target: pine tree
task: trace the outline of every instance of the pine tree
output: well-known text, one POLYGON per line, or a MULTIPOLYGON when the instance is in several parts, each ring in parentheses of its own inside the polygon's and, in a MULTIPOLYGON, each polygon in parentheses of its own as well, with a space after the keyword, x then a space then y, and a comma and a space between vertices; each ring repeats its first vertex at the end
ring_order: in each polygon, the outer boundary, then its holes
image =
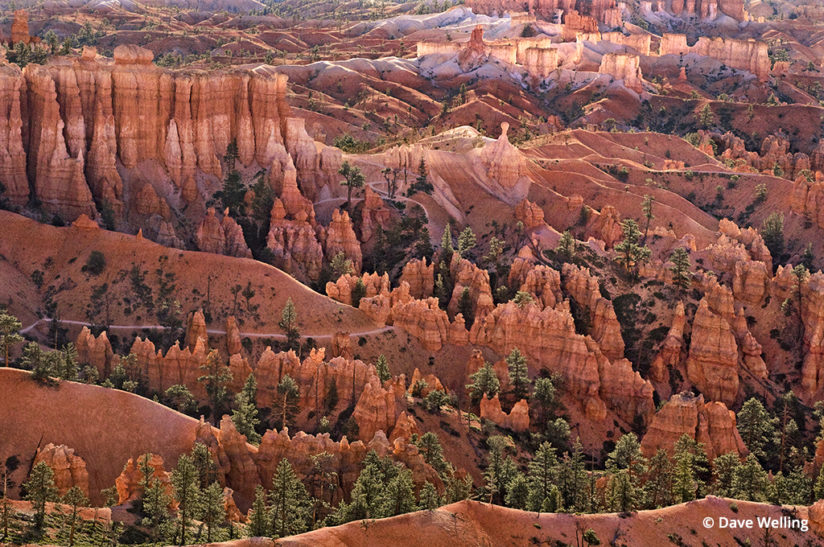
POLYGON ((564 506, 568 509, 576 511, 582 511, 587 509, 589 504, 586 488, 588 481, 582 443, 581 445, 580 438, 576 438, 571 451, 564 456, 558 467, 557 478, 558 486, 563 496, 564 506))
POLYGON ((344 180, 340 184, 347 187, 347 199, 346 206, 347 210, 351 210, 351 199, 353 190, 363 188, 365 183, 365 178, 360 168, 351 166, 348 161, 344 161, 338 173, 344 176, 344 180))
MULTIPOLYGON (((352 307, 358 308, 361 300, 366 296, 366 287, 363 282, 362 278, 358 278, 355 283, 354 287, 352 288, 351 297, 352 307)), ((350 265, 351 270, 351 261, 349 261, 350 265)))
POLYGON ((266 500, 267 495, 265 490, 261 485, 257 485, 255 491, 255 498, 252 505, 248 521, 248 528, 250 537, 266 537, 270 535, 269 518, 269 508, 267 507, 266 500))
POLYGON ((500 382, 491 363, 485 362, 484 366, 470 376, 471 383, 465 387, 470 391, 472 400, 476 403, 485 395, 491 398, 497 394, 500 388, 500 382))
POLYGON ((775 262, 780 261, 783 254, 785 245, 783 229, 784 227, 784 214, 773 212, 763 222, 760 231, 763 240, 775 262))
POLYGON ((221 358, 218 350, 212 350, 207 356, 206 361, 199 367, 203 374, 198 377, 198 382, 205 383, 205 390, 209 398, 211 406, 213 422, 216 424, 222 414, 226 401, 229 395, 227 387, 232 378, 232 374, 229 368, 221 362, 221 358))
POLYGON ((546 425, 549 417, 553 414, 558 404, 557 391, 551 378, 537 378, 535 381, 533 395, 532 394, 533 401, 537 401, 540 407, 541 422, 546 425))
POLYGON ((338 485, 338 473, 335 469, 335 459, 333 455, 325 451, 315 454, 309 455, 312 465, 308 477, 310 482, 311 494, 313 500, 312 523, 313 528, 320 522, 324 520, 327 515, 326 513, 331 506, 332 496, 338 485), (328 492, 329 500, 325 499, 328 492))
POLYGON ((643 237, 641 241, 641 245, 645 245, 646 243, 651 222, 655 217, 653 213, 653 209, 654 199, 651 195, 644 195, 642 203, 642 212, 645 219, 646 220, 644 233, 643 237))
POLYGON ((261 439, 260 435, 255 429, 260 422, 258 415, 258 409, 254 402, 250 400, 246 393, 242 392, 235 395, 235 408, 232 412, 232 420, 238 432, 246 436, 247 441, 254 444, 259 444, 261 439))
POLYGON ((630 512, 634 510, 637 502, 635 487, 627 469, 623 469, 611 476, 609 483, 608 501, 612 510, 623 512, 630 512))
MULTIPOLYGON (((539 447, 528 467, 529 488, 528 505, 529 509, 533 511, 541 511, 545 501, 552 496, 550 491, 556 480, 556 469, 558 462, 556 455, 556 449, 547 442, 543 442, 539 447)), ((556 505, 555 510, 560 509, 556 505)))
POLYGON ((57 490, 54 483, 54 474, 50 466, 45 461, 39 461, 32 469, 27 480, 23 485, 25 492, 25 498, 32 503, 32 508, 35 512, 34 519, 34 526, 37 531, 44 530, 46 503, 57 499, 57 490))
POLYGON ((634 279, 637 275, 637 268, 641 263, 645 262, 650 258, 651 250, 640 242, 641 232, 635 220, 631 219, 625 219, 622 223, 623 238, 621 242, 615 245, 614 248, 618 255, 616 259, 634 279))
POLYGON ((703 490, 704 483, 701 477, 707 470, 707 459, 702 443, 697 442, 685 434, 677 440, 674 449, 674 458, 675 464, 673 484, 673 491, 676 502, 684 502, 692 500, 703 490))
POLYGON ((701 125, 704 129, 708 129, 715 124, 715 117, 709 103, 706 103, 702 109, 699 115, 699 121, 701 125))
POLYGON ((332 274, 332 277, 335 281, 344 275, 352 274, 354 270, 351 260, 347 258, 346 254, 342 250, 333 256, 329 266, 332 274))
POLYGON ((71 381, 77 381, 79 371, 78 354, 75 345, 70 342, 63 347, 60 361, 61 367, 57 374, 61 379, 71 381))
POLYGON ((437 435, 432 432, 426 432, 418 438, 418 440, 414 443, 418 448, 426 463, 433 467, 440 475, 448 471, 450 467, 443 455, 443 449, 437 435))
POLYGON ((576 243, 574 238, 569 230, 565 230, 563 233, 555 250, 557 255, 567 262, 571 261, 575 257, 576 251, 576 243))
POLYGON ((669 258, 673 265, 669 268, 673 276, 673 284, 681 289, 685 290, 690 287, 692 280, 692 276, 690 272, 691 264, 690 258, 687 249, 680 247, 673 250, 669 258))
POLYGON ((734 497, 733 480, 735 472, 740 463, 738 455, 733 452, 718 456, 712 461, 713 473, 713 490, 716 495, 723 497, 734 497))
POLYGON ((281 379, 277 387, 277 405, 280 411, 280 428, 288 427, 296 413, 300 394, 298 384, 286 373, 281 379))
POLYGON ((376 368, 379 379, 384 382, 391 379, 391 374, 388 366, 388 362, 384 354, 380 354, 376 362, 376 368))
POLYGON ((68 505, 70 509, 68 517, 69 526, 70 530, 68 543, 69 547, 73 547, 74 544, 75 534, 80 507, 88 505, 88 500, 81 489, 76 486, 71 486, 61 500, 63 504, 68 505))
POLYGON ((444 228, 441 241, 441 246, 442 252, 448 254, 442 258, 445 262, 449 262, 451 259, 451 255, 454 251, 452 239, 451 229, 451 225, 447 223, 444 228))
POLYGON ((186 531, 190 521, 196 514, 199 506, 201 491, 200 493, 198 472, 191 457, 187 454, 182 454, 178 460, 177 465, 170 476, 178 506, 178 513, 180 521, 180 545, 186 545, 186 531))
POLYGON ((198 487, 204 489, 209 485, 216 481, 218 468, 208 447, 200 441, 196 441, 193 446, 191 453, 191 458, 197 472, 198 480, 198 487))
POLYGON ((289 298, 281 313, 281 318, 278 324, 279 328, 286 334, 287 339, 286 350, 290 349, 296 351, 300 350, 300 335, 297 326, 297 314, 295 306, 291 298, 289 298))
POLYGON ((398 472, 386 485, 385 494, 385 507, 382 513, 385 516, 394 516, 416 510, 415 501, 414 486, 410 469, 402 468, 398 472))
POLYGON ((512 300, 513 304, 514 302, 518 308, 521 309, 525 306, 534 302, 534 298, 531 293, 524 291, 517 291, 515 295, 512 300))
POLYGON ((646 470, 646 460, 641 453, 640 444, 635 433, 630 432, 622 436, 617 442, 614 450, 608 454, 606 466, 608 470, 615 472, 617 470, 626 470, 630 481, 634 486, 646 470))
POLYGON ((465 322, 465 325, 468 329, 474 321, 473 304, 472 298, 468 287, 464 287, 461 293, 458 303, 458 313, 462 314, 465 322))
MULTIPOLYGON (((266 180, 265 173, 260 173, 252 189, 254 194, 252 205, 253 216, 257 221, 262 223, 267 221, 274 203, 274 193, 268 181, 266 180)), ((267 226, 264 223, 264 228, 267 226)))
POLYGON ((271 527, 274 537, 279 538, 301 533, 308 529, 309 513, 309 498, 305 487, 295 473, 291 464, 284 457, 278 465, 273 480, 273 486, 270 495, 270 505, 271 527))
POLYGON ((734 494, 736 498, 754 501, 766 501, 765 493, 768 483, 767 473, 763 469, 758 461, 757 457, 751 453, 747 457, 743 463, 736 467, 733 474, 732 487, 734 494))
POLYGON ((737 428, 745 444, 751 453, 762 459, 766 457, 764 449, 769 439, 774 436, 775 428, 775 424, 760 401, 754 398, 750 398, 743 405, 737 416, 737 428))
POLYGON ((0 311, 0 351, 2 351, 4 358, 4 366, 8 368, 9 362, 9 354, 10 350, 14 345, 23 341, 23 337, 18 333, 22 327, 22 323, 13 315, 9 314, 4 311, 0 311))
POLYGON ((166 487, 158 479, 154 478, 149 481, 147 488, 144 490, 142 498, 142 508, 145 516, 142 520, 141 524, 150 531, 150 536, 154 542, 162 542, 166 534, 164 533, 170 524, 171 518, 168 508, 172 498, 167 494, 166 487))
POLYGON ((477 241, 476 235, 470 226, 466 226, 459 235, 458 240, 458 253, 461 258, 464 258, 471 250, 475 248, 477 241))
POLYGON ((673 477, 672 462, 667 452, 660 448, 649 461, 645 485, 644 486, 645 490, 646 508, 653 509, 669 505, 673 503, 673 477))
POLYGON ((224 504, 223 488, 217 482, 213 482, 202 491, 200 502, 200 520, 206 525, 207 533, 207 542, 212 543, 212 534, 213 528, 222 526, 226 519, 226 514, 224 504))
POLYGON ((516 401, 520 400, 528 396, 531 383, 529 378, 526 358, 516 346, 506 358, 509 375, 510 384, 512 384, 513 394, 516 401))
POLYGON ((507 506, 516 509, 526 509, 529 493, 529 485, 525 476, 517 471, 507 484, 507 492, 505 500, 507 506))
POLYGON ((438 496, 437 490, 431 482, 426 481, 420 492, 419 499, 419 506, 423 509, 431 511, 440 506, 440 500, 438 496))
POLYGON ((507 444, 507 439, 499 435, 489 437, 487 444, 490 449, 488 457, 488 464, 484 474, 486 492, 489 496, 489 503, 497 502, 499 505, 504 501, 507 493, 506 487, 515 474, 516 470, 515 464, 510 457, 506 456, 505 452, 507 444))
POLYGON ((824 465, 820 469, 813 488, 814 498, 817 499, 824 499, 824 465))

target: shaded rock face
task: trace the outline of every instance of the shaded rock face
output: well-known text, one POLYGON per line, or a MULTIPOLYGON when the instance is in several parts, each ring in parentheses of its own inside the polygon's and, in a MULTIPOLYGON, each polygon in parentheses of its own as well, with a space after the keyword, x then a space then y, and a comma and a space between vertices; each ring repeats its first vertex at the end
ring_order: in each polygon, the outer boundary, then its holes
POLYGON ((565 263, 563 267, 564 287, 569 294, 574 298, 578 305, 586 309, 589 315, 592 327, 591 336, 599 345, 602 352, 611 360, 623 358, 625 346, 621 333, 620 325, 611 302, 601 296, 597 278, 589 273, 588 269, 565 263))
POLYGON ((731 67, 748 71, 754 74, 762 81, 766 81, 769 77, 771 66, 767 43, 754 40, 740 40, 720 37, 710 38, 702 35, 693 46, 688 46, 686 36, 682 34, 665 34, 661 38, 660 55, 677 55, 693 53, 704 56, 713 58, 731 67))
POLYGON ((565 13, 564 23, 573 24, 578 30, 592 29, 592 23, 584 28, 575 20, 583 14, 593 19, 594 31, 598 30, 597 23, 610 21, 615 22, 612 12, 616 6, 615 0, 531 0, 527 2, 512 0, 467 0, 466 5, 472 9, 474 13, 501 16, 506 13, 527 12, 545 20, 557 22, 558 12, 565 13))
POLYGON ((14 45, 21 42, 28 45, 31 41, 31 37, 29 33, 28 18, 28 12, 21 9, 19 9, 14 12, 14 16, 11 27, 10 45, 14 45))
POLYGON ((112 365, 114 354, 106 332, 103 332, 96 338, 87 327, 83 327, 75 343, 78 354, 79 362, 88 364, 94 366, 102 377, 108 376, 112 365))
POLYGON ((739 381, 738 374, 738 348, 735 337, 727 319, 710 309, 708 298, 704 297, 701 301, 693 321, 691 343, 686 367, 688 379, 704 394, 710 399, 720 401, 730 406, 734 403, 738 392, 739 381))
POLYGON ((224 211, 222 220, 217 220, 214 208, 209 208, 199 226, 196 233, 196 243, 199 250, 207 252, 232 256, 251 258, 252 254, 245 241, 241 227, 228 215, 228 209, 224 211))
POLYGON ((334 210, 332 220, 326 231, 325 246, 325 253, 329 260, 341 253, 352 263, 352 267, 355 273, 359 273, 362 265, 362 256, 360 244, 356 236, 351 219, 346 211, 334 210))
POLYGON ((75 454, 75 450, 64 445, 56 445, 49 443, 37 451, 33 464, 44 462, 51 468, 54 474, 54 483, 61 497, 72 487, 78 487, 88 499, 89 493, 89 477, 84 459, 75 454))
POLYGON ((299 211, 294 217, 288 219, 286 210, 282 201, 278 197, 274 203, 270 217, 270 228, 267 238, 267 246, 272 252, 274 256, 274 265, 291 273, 303 281, 318 279, 323 265, 323 250, 314 228, 307 220, 307 216, 303 211, 299 211))
MULTIPOLYGON (((285 98, 287 77, 266 66, 213 72, 169 71, 152 64, 152 52, 133 45, 122 45, 115 48, 113 61, 86 51, 82 57, 53 59, 48 65, 31 64, 22 71, 10 65, 0 66, 0 177, 7 189, 6 196, 15 206, 27 203, 29 185, 45 211, 71 221, 83 214, 95 219, 98 205, 108 205, 119 221, 145 228, 158 215, 170 226, 146 232, 148 236, 162 231, 166 240, 186 240, 189 234, 174 234, 175 230, 190 229, 177 223, 169 211, 199 200, 201 191, 224 176, 221 160, 230 142, 238 143, 238 166, 269 168, 277 161, 280 185, 297 188, 297 181, 314 191, 333 180, 340 162, 340 153, 315 144, 302 127, 302 120, 294 121, 285 98), (140 194, 148 185, 156 195, 140 194)), ((225 221, 222 226, 229 247, 222 252, 246 257, 237 227, 225 221)), ((287 191, 283 195, 291 210, 292 202, 287 191)))
POLYGON ((702 395, 694 396, 688 393, 675 394, 654 416, 641 442, 641 449, 645 456, 652 457, 658 449, 663 449, 672 453, 674 445, 683 434, 702 443, 710 459, 730 452, 746 456, 747 450, 737 430, 735 413, 730 410, 721 402, 705 403, 702 395))

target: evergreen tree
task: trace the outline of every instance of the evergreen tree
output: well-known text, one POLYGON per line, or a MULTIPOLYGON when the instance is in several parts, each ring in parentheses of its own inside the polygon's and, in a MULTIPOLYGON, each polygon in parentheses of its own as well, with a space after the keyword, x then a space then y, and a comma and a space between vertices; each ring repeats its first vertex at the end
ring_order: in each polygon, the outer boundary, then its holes
POLYGON ((394 516, 416 510, 414 488, 411 470, 402 467, 398 472, 386 485, 385 494, 385 508, 382 513, 385 516, 394 516))
POLYGON ((166 487, 159 479, 154 478, 149 481, 146 489, 144 490, 142 498, 142 509, 145 516, 142 520, 141 524, 148 529, 153 542, 162 542, 167 530, 171 523, 171 517, 168 508, 172 498, 167 494, 166 487))
POLYGON ((517 291, 516 294, 512 300, 513 304, 514 302, 518 308, 521 309, 525 306, 534 302, 534 298, 531 293, 524 291, 517 291))
POLYGON ((609 481, 608 496, 608 500, 610 507, 613 511, 630 512, 635 509, 637 502, 636 490, 631 478, 627 469, 622 469, 611 476, 609 481))
POLYGON ((315 454, 310 455, 312 466, 308 476, 310 482, 311 494, 313 500, 312 523, 313 528, 320 522, 326 518, 328 510, 331 506, 332 497, 337 487, 338 474, 335 470, 335 463, 333 455, 325 451, 315 454), (328 492, 329 500, 325 499, 328 492))
POLYGON ((379 379, 384 382, 391 379, 391 374, 388 366, 388 362, 384 354, 380 354, 376 362, 376 368, 379 379))
POLYGON ((298 384, 286 373, 282 378, 277 387, 277 405, 280 411, 280 428, 288 427, 296 413, 300 394, 298 384))
POLYGON ((736 467, 733 474, 732 489, 736 498, 754 501, 766 501, 765 493, 767 489, 768 481, 767 473, 763 469, 758 461, 757 457, 751 453, 747 457, 743 463, 736 467))
POLYGON ((300 350, 300 336, 297 324, 297 314, 295 306, 291 298, 289 298, 282 311, 280 320, 278 324, 279 328, 286 334, 287 339, 286 350, 290 349, 296 351, 300 350))
POLYGON ((440 506, 440 502, 437 490, 431 482, 426 481, 420 492, 419 499, 419 506, 423 509, 431 511, 440 506))
POLYGON ((775 424, 760 401, 754 398, 750 398, 743 405, 737 416, 737 429, 749 451, 757 457, 762 459, 766 457, 764 449, 770 439, 774 436, 775 428, 775 424))
POLYGON ((518 401, 528 396, 531 384, 528 373, 526 357, 520 351, 516 346, 506 358, 510 382, 515 400, 518 401))
POLYGON ((0 311, 0 351, 2 351, 4 358, 4 366, 8 368, 9 362, 9 353, 11 348, 15 345, 23 341, 23 337, 18 333, 22 327, 22 323, 14 316, 4 311, 0 311))
POLYGON ((565 508, 575 511, 583 511, 587 509, 589 504, 587 491, 588 477, 586 471, 583 449, 580 439, 576 438, 571 451, 565 454, 558 467, 557 478, 557 483, 562 495, 565 508))
POLYGON ((784 218, 783 214, 774 212, 767 217, 762 224, 760 232, 764 242, 774 260, 778 262, 783 254, 785 245, 783 229, 784 222, 784 218))
POLYGON ((471 383, 465 387, 470 391, 473 402, 476 403, 485 395, 491 398, 497 394, 500 388, 500 382, 491 363, 485 362, 484 366, 470 376, 471 383))
POLYGON ((343 175, 344 179, 340 184, 347 187, 347 199, 346 206, 347 210, 351 210, 351 199, 353 190, 356 190, 364 187, 365 183, 365 178, 360 168, 351 166, 348 161, 344 161, 338 172, 339 174, 343 175))
POLYGON ((76 486, 71 486, 62 499, 62 503, 69 506, 68 522, 70 530, 68 542, 69 547, 73 547, 74 543, 76 530, 80 507, 87 506, 89 502, 81 489, 76 486))
POLYGON ((195 412, 197 408, 197 404, 191 392, 186 386, 180 384, 176 384, 169 387, 164 393, 162 398, 165 404, 181 413, 188 414, 195 412))
POLYGON ((196 441, 191 452, 191 458, 197 472, 198 480, 197 482, 200 489, 204 489, 212 483, 216 481, 218 468, 207 446, 200 441, 196 441))
POLYGON ((532 394, 533 401, 537 401, 540 408, 541 423, 547 424, 548 419, 554 412, 558 404, 557 391, 551 378, 537 378, 535 381, 533 395, 532 394))
POLYGON ((575 257, 576 251, 576 243, 574 238, 569 230, 565 230, 562 235, 555 250, 557 255, 562 258, 566 262, 570 262, 575 257))
POLYGON ((697 442, 685 434, 677 440, 674 449, 674 459, 675 465, 673 483, 673 492, 676 502, 684 502, 693 500, 703 489, 704 483, 702 477, 707 471, 707 459, 702 443, 697 442))
POLYGON ((522 510, 526 508, 529 494, 529 485, 526 477, 521 472, 516 472, 510 480, 507 486, 507 492, 505 500, 508 507, 522 510))
POLYGON ((814 499, 824 499, 824 466, 822 466, 816 479, 813 489, 814 499))
POLYGON ((441 241, 441 245, 442 253, 446 253, 443 259, 446 262, 450 262, 451 258, 451 255, 454 251, 451 230, 451 226, 448 222, 444 228, 441 241))
POLYGON ((673 504, 673 479, 672 462, 667 452, 660 448, 656 453, 649 461, 648 470, 644 487, 645 491, 646 506, 649 510, 673 504))
POLYGON ((733 452, 718 456, 712 461, 713 473, 713 490, 716 495, 723 497, 734 497, 733 480, 735 472, 740 463, 738 455, 733 452))
POLYGON ((614 248, 618 255, 616 259, 634 279, 637 275, 637 268, 641 263, 645 262, 650 258, 651 250, 640 242, 641 232, 635 220, 631 219, 625 219, 622 223, 623 238, 621 242, 615 245, 614 248))
POLYGON ((606 465, 607 469, 614 472, 618 470, 626 470, 629 479, 633 486, 636 484, 646 469, 646 460, 641 453, 640 444, 635 433, 630 432, 622 436, 617 442, 614 450, 608 454, 606 465))
POLYGON ((681 289, 685 290, 690 287, 692 280, 692 276, 690 272, 691 264, 689 253, 685 248, 680 247, 673 250, 669 258, 673 265, 670 268, 673 278, 673 284, 681 289))
POLYGON ((433 467, 440 475, 448 471, 450 467, 443 455, 443 449, 437 435, 432 432, 426 432, 418 438, 418 440, 414 443, 418 448, 426 463, 433 467))
POLYGON ((459 235, 458 240, 458 253, 461 258, 465 258, 470 251, 475 248, 477 241, 476 235, 470 226, 466 226, 459 235))
POLYGON ((250 400, 247 394, 243 392, 239 392, 235 397, 235 408, 232 412, 232 420, 238 432, 245 436, 250 443, 259 444, 261 436, 255 429, 260 422, 258 415, 258 409, 253 400, 250 400))
POLYGON ((198 377, 198 382, 205 384, 205 390, 209 398, 212 412, 213 423, 217 424, 224 408, 229 395, 227 387, 232 378, 232 374, 229 368, 221 362, 221 358, 218 350, 212 350, 207 356, 206 361, 199 367, 203 374, 198 377))
POLYGON ((333 279, 336 280, 345 275, 354 273, 352 262, 342 250, 334 255, 330 263, 330 267, 333 279))
POLYGON ((212 534, 213 528, 219 527, 226 521, 226 514, 224 504, 223 488, 217 482, 213 482, 203 490, 201 495, 200 520, 206 525, 207 533, 207 542, 212 543, 212 534))
POLYGON ((231 216, 243 216, 245 212, 244 200, 246 192, 246 187, 242 182, 240 173, 232 168, 228 172, 221 191, 215 193, 215 197, 220 199, 224 209, 228 209, 231 216))
POLYGON ((266 537, 270 535, 269 518, 269 509, 266 502, 267 493, 261 485, 256 485, 255 498, 252 505, 248 521, 248 528, 250 537, 266 537))
POLYGON ((539 447, 528 467, 529 490, 528 497, 528 508, 533 511, 541 511, 548 499, 550 503, 555 505, 553 511, 560 510, 560 505, 554 504, 555 500, 550 499, 554 493, 550 490, 555 487, 556 475, 556 469, 558 462, 556 455, 556 449, 547 442, 543 442, 539 447))
MULTIPOLYGON (((358 278, 356 281, 351 293, 352 308, 358 308, 361 300, 366 296, 366 288, 361 278, 358 278)), ((349 262, 351 266, 351 261, 349 261, 349 262)))
POLYGON ((418 169, 418 174, 415 181, 407 192, 407 196, 411 196, 415 193, 420 192, 428 194, 432 193, 434 189, 433 185, 428 181, 427 170, 425 162, 422 156, 418 169))
POLYGON ((655 217, 653 213, 653 206, 655 199, 650 195, 644 195, 642 203, 642 212, 646 222, 645 223, 644 235, 641 241, 641 245, 645 245, 648 237, 649 227, 650 229, 651 222, 655 217))
POLYGON ((60 369, 57 373, 58 377, 64 380, 75 381, 78 379, 79 368, 78 359, 78 354, 75 345, 70 342, 63 347, 60 362, 60 369))
POLYGON ((470 327, 474 320, 473 304, 470 292, 468 287, 464 287, 458 302, 458 312, 463 316, 466 328, 470 327))
POLYGON ((515 474, 516 470, 515 464, 510 457, 506 456, 505 452, 508 442, 505 437, 499 435, 495 435, 488 438, 487 443, 489 450, 487 467, 484 473, 485 485, 486 492, 489 496, 489 504, 494 502, 501 504, 505 500, 507 492, 506 487, 515 474))
POLYGON ((708 129, 714 125, 715 125, 715 117, 709 103, 706 103, 702 109, 699 115, 699 121, 701 125, 704 129, 708 129))
POLYGON ((386 477, 379 464, 370 457, 374 452, 370 453, 364 461, 364 466, 357 479, 350 494, 351 503, 341 503, 337 512, 337 523, 343 523, 358 519, 373 518, 381 518, 383 514, 383 497, 386 481, 386 477))
POLYGON ((34 519, 34 526, 36 530, 42 531, 45 523, 45 517, 46 503, 57 499, 57 490, 54 483, 54 474, 50 466, 45 461, 40 461, 32 468, 27 481, 22 485, 25 492, 25 499, 32 503, 32 508, 35 512, 34 519))
POLYGON ((200 498, 199 478, 197 469, 191 457, 187 454, 182 454, 178 460, 176 468, 171 472, 171 482, 174 488, 175 498, 178 503, 178 514, 180 522, 179 535, 181 546, 186 544, 186 531, 191 519, 195 517, 199 508, 200 498))
POLYGON ((259 222, 264 222, 268 220, 272 208, 274 204, 274 193, 263 172, 258 176, 252 189, 254 194, 254 198, 252 204, 253 217, 259 222))

